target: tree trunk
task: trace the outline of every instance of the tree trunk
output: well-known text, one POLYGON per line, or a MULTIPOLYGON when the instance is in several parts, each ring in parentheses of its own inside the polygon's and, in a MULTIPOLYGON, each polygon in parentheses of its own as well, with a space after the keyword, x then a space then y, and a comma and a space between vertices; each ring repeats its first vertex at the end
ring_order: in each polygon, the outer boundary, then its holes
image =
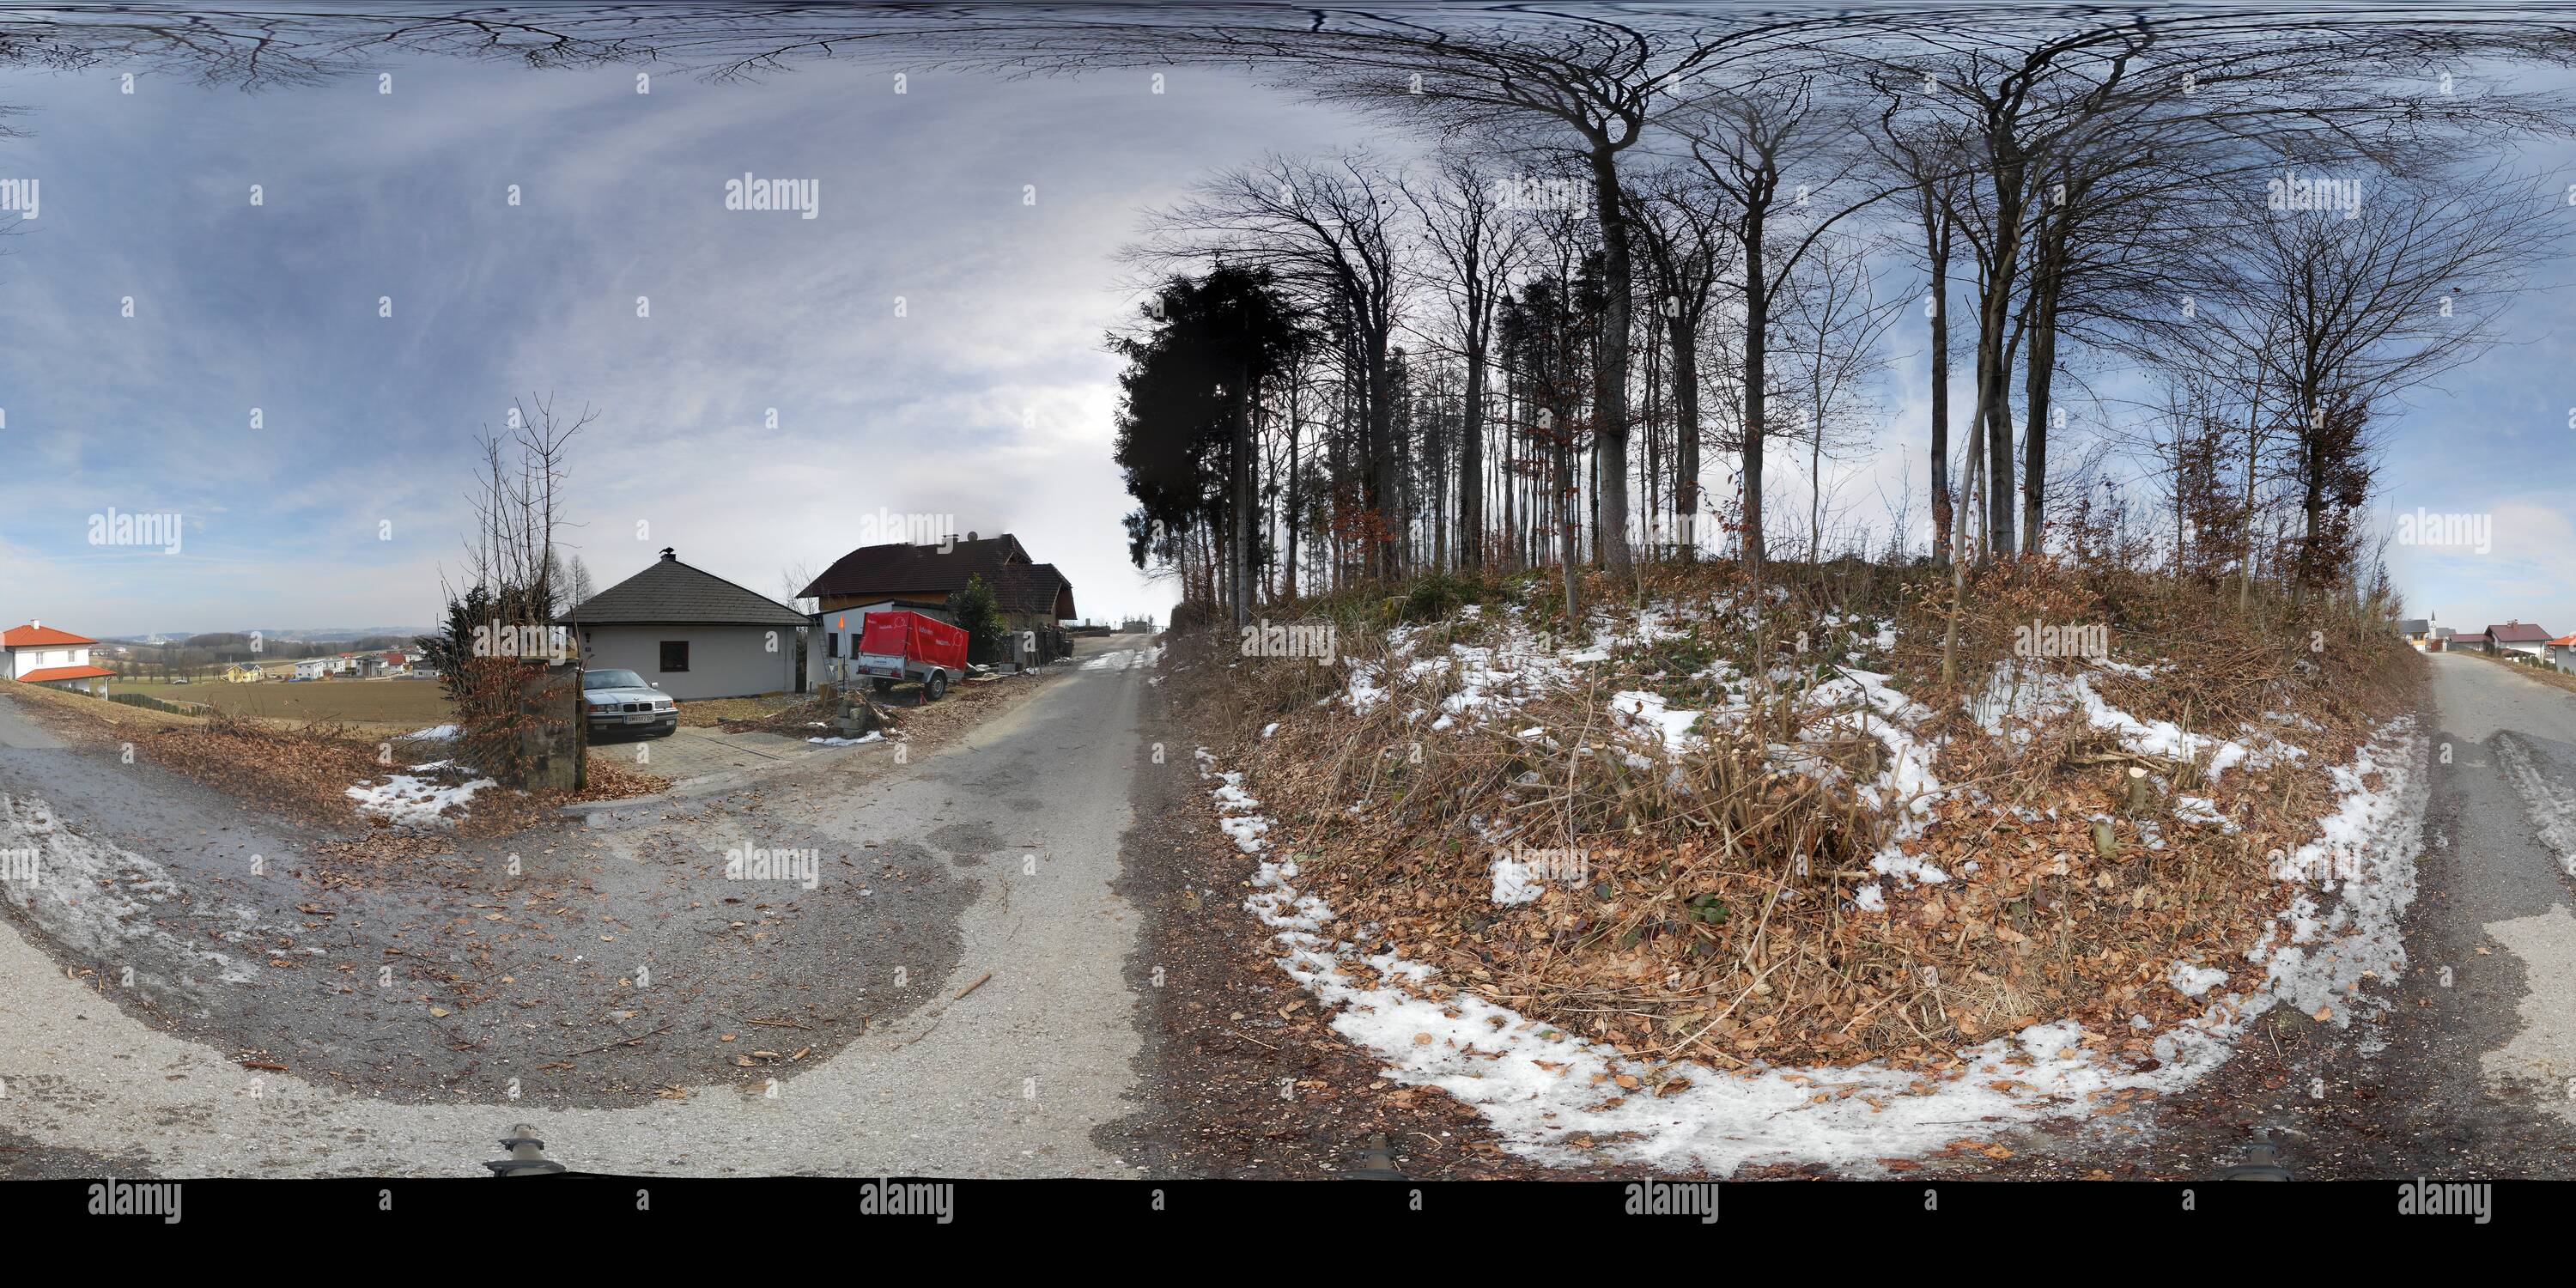
POLYGON ((1367 358, 1367 404, 1364 410, 1368 446, 1364 480, 1368 575, 1380 580, 1390 579, 1396 574, 1394 526, 1391 513, 1397 489, 1393 444, 1393 421, 1386 337, 1381 333, 1370 337, 1367 358))
POLYGON ((1674 320, 1672 344, 1677 484, 1674 495, 1675 543, 1684 561, 1696 559, 1696 517, 1701 503, 1699 481, 1701 465, 1696 316, 1687 312, 1674 320))
POLYGON ((1300 424, 1300 398, 1303 370, 1293 373, 1289 388, 1286 470, 1287 474, 1286 505, 1286 536, 1282 590, 1283 600, 1293 600, 1298 596, 1297 570, 1302 502, 1302 472, 1299 468, 1300 424))
POLYGON ((1458 534, 1460 566, 1471 573, 1482 569, 1484 562, 1484 456, 1483 452, 1486 361, 1483 342, 1471 338, 1466 352, 1467 372, 1462 416, 1458 534))
POLYGON ((1605 312, 1600 356, 1596 364, 1593 427, 1599 466, 1597 504, 1600 511, 1600 555, 1611 574, 1625 579, 1632 573, 1627 531, 1629 513, 1626 478, 1628 466, 1627 387, 1631 324, 1632 250, 1626 210, 1620 195, 1615 153, 1605 146, 1596 146, 1591 154, 1596 212, 1603 238, 1605 312))
POLYGON ((1239 628, 1249 623, 1251 615, 1251 581, 1254 496, 1251 419, 1251 406, 1254 395, 1248 362, 1242 369, 1236 389, 1236 410, 1232 452, 1231 487, 1232 530, 1229 541, 1229 570, 1234 624, 1239 628))
POLYGON ((1996 172, 1996 243, 1982 291, 1979 316, 1977 416, 1983 425, 1985 440, 1984 483, 1987 530, 1983 558, 2015 548, 2014 468, 2008 385, 2011 361, 2004 345, 2022 238, 2024 164, 2006 146, 2006 159, 1996 172))
POLYGON ((2063 253, 2066 234, 2061 217, 2051 219, 2040 243, 2040 261, 2031 285, 2035 295, 2026 362, 2027 423, 2024 436, 2022 540, 2023 553, 2038 553, 2043 539, 2046 474, 2046 446, 2048 438, 2056 320, 2064 273, 2063 253))
POLYGON ((1952 229, 1945 211, 1937 211, 1928 195, 1923 202, 1931 277, 1930 317, 1931 371, 1930 403, 1931 433, 1930 458, 1935 566, 1944 566, 1950 561, 1954 510, 1950 487, 1948 382, 1949 370, 1949 338, 1947 320, 1947 273, 1952 229))
POLYGON ((1744 386, 1742 535, 1740 557, 1750 566, 1758 569, 1764 561, 1763 515, 1764 443, 1766 436, 1766 334, 1769 303, 1764 258, 1764 210, 1747 210, 1743 240, 1746 301, 1743 375, 1744 386))

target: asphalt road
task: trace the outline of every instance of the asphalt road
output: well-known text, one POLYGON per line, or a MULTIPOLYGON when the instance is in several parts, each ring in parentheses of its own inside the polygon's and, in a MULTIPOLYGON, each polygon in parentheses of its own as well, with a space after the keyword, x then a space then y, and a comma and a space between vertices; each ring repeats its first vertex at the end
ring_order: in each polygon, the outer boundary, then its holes
MULTIPOLYGON (((193 937, 84 946, 80 927, 106 924, 45 903, 64 889, 8 891, 19 903, 0 927, 0 1177, 98 1172, 172 1176, 477 1175, 511 1121, 534 1121, 552 1157, 583 1171, 696 1175, 923 1173, 974 1176, 1124 1176, 1133 1169, 1092 1142, 1093 1129, 1134 1109, 1137 998, 1122 974, 1139 945, 1140 920, 1116 892, 1144 676, 1131 640, 1084 641, 1082 666, 943 749, 859 782, 803 769, 641 819, 616 816, 548 838, 604 877, 578 887, 614 925, 598 936, 565 934, 515 970, 557 972, 544 991, 581 987, 568 961, 626 951, 627 934, 723 932, 722 918, 779 926, 772 941, 736 928, 732 978, 688 981, 698 989, 794 997, 838 989, 834 1003, 895 994, 894 970, 916 977, 847 1045, 797 1064, 767 1063, 753 1078, 683 1084, 687 1095, 623 1106, 561 1105, 505 1090, 528 1063, 505 1069, 488 1052, 509 1033, 468 1035, 486 1063, 440 1088, 449 1104, 302 1072, 342 1047, 417 1043, 421 1016, 390 1016, 383 994, 361 987, 330 1013, 341 1031, 267 1073, 234 1062, 240 1049, 285 1041, 278 1032, 238 1034, 223 1007, 236 997, 294 989, 278 975, 210 961, 193 937), (792 886, 690 888, 723 860, 719 843, 822 851, 825 892, 841 886, 838 904, 792 886), (143 1021, 119 981, 71 978, 98 948, 144 962, 163 987, 158 1014, 201 1008, 216 1036, 143 1021), (796 955, 784 943, 865 937, 821 932, 891 919, 918 949, 796 955), (851 903, 910 891, 899 912, 851 903), (704 910, 715 892, 740 898, 740 908, 704 910)), ((43 849, 50 877, 78 876, 85 861, 131 891, 162 874, 199 920, 246 904, 257 922, 279 897, 205 856, 298 842, 161 776, 118 775, 54 741, 0 701, 0 789, 14 804, 0 820, 0 846, 43 849)), ((722 1016, 604 1056, 689 1040, 712 1058, 815 1040, 790 1028, 742 1028, 734 1045, 714 1048, 722 1016)), ((611 1016, 607 1039, 643 1030, 611 1016)), ((574 1038, 547 1032, 546 1049, 565 1050, 574 1038)), ((718 969, 698 959, 667 974, 718 969)), ((735 1006, 730 1015, 797 1011, 735 1006)))
POLYGON ((2576 910, 2576 694, 2479 658, 2433 654, 2435 729, 2432 753, 2433 792, 2426 822, 2417 914, 2410 925, 2408 999, 2390 1053, 2386 1097, 2401 1117, 2378 1159, 2405 1174, 2436 1170, 2511 1176, 2576 1177, 2576 910))

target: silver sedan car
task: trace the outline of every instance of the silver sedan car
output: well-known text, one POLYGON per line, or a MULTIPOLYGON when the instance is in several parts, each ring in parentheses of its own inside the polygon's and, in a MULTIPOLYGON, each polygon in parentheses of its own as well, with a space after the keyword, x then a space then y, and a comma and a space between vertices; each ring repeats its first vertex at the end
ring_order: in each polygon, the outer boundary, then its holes
POLYGON ((626 731, 655 736, 667 736, 677 731, 676 701, 645 681, 636 672, 626 669, 594 669, 583 672, 583 701, 590 734, 626 731))

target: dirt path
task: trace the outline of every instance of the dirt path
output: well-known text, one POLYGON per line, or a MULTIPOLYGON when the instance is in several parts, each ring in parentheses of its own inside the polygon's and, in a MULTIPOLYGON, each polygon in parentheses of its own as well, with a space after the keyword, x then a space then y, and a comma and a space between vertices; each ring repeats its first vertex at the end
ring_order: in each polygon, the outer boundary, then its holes
POLYGON ((38 848, 48 881, 10 885, 10 926, 0 930, 0 1141, 0 1175, 46 1175, 99 1156, 158 1175, 474 1175, 509 1120, 537 1121, 553 1156, 584 1170, 679 1174, 1121 1175, 1125 1165, 1090 1142, 1091 1129, 1125 1111, 1138 1035, 1123 970, 1138 941, 1138 920, 1115 893, 1140 671, 1116 662, 1068 674, 944 748, 855 783, 818 766, 655 815, 530 833, 387 874, 331 874, 325 839, 269 824, 199 788, 42 739, 0 705, 0 848, 38 848), (790 871, 726 876, 727 858, 785 857, 790 871), (412 895, 429 886, 447 891, 434 919, 412 895), (90 896, 97 878, 114 881, 118 904, 90 896), (810 856, 813 887, 792 867, 810 856))

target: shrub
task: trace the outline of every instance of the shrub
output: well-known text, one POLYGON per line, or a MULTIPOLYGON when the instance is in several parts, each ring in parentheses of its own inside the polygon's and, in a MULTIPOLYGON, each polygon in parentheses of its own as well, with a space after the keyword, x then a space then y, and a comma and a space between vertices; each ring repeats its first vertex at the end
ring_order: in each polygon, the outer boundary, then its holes
POLYGON ((108 696, 110 701, 172 714, 190 714, 184 707, 146 695, 135 693, 112 693, 108 696))
POLYGON ((1000 658, 1003 632, 997 600, 990 586, 978 576, 970 576, 969 585, 947 597, 946 608, 949 614, 968 635, 970 662, 989 664, 1000 658))

